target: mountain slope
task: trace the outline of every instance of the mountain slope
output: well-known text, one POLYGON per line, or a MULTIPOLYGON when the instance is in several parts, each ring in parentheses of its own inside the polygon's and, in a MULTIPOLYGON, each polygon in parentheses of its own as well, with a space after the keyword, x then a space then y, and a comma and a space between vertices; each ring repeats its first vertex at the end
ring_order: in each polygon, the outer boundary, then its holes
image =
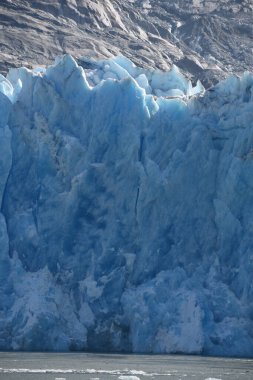
POLYGON ((132 0, 126 1, 114 0, 96 1, 84 0, 36 0, 31 2, 23 0, 2 0, 0 6, 0 42, 1 46, 0 59, 0 69, 2 73, 7 72, 8 68, 23 65, 46 65, 52 62, 57 55, 68 52, 78 58, 85 55, 96 58, 103 58, 122 53, 139 65, 149 66, 167 69, 175 62, 184 72, 195 78, 201 79, 207 86, 226 76, 231 72, 239 73, 252 68, 253 31, 252 27, 253 7, 252 0, 237 1, 233 0, 205 1, 197 0, 187 1, 177 0, 172 2, 161 0, 132 0))

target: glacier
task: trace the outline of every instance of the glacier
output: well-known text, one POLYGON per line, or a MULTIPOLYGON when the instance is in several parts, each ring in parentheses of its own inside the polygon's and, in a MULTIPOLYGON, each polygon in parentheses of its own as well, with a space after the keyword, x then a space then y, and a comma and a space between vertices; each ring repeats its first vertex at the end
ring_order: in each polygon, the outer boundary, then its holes
POLYGON ((161 353, 180 353, 253 357, 253 75, 247 72, 241 77, 232 76, 206 91, 199 81, 194 87, 175 66, 167 73, 139 68, 122 56, 102 61, 82 60, 79 64, 67 54, 46 69, 29 70, 25 68, 11 69, 6 77, 0 77, 0 292, 0 350, 107 351, 161 353))

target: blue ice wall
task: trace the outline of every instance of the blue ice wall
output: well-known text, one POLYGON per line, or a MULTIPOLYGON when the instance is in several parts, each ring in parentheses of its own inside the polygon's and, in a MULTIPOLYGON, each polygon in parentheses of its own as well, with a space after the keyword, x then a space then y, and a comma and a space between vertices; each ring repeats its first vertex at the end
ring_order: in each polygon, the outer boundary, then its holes
POLYGON ((240 78, 232 77, 205 92, 200 83, 194 88, 175 68, 168 74, 142 73, 128 61, 121 58, 97 64, 86 73, 70 56, 65 56, 47 70, 30 71, 25 69, 11 70, 7 78, 0 78, 0 288, 0 350, 86 350, 170 353, 174 352, 216 355, 253 356, 253 76, 247 73, 240 78))

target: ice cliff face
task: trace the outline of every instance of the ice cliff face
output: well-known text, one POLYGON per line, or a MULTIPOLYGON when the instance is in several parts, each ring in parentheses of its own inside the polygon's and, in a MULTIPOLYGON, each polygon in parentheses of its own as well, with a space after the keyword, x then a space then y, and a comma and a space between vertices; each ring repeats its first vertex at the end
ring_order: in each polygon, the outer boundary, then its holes
POLYGON ((167 75, 152 71, 142 71, 123 58, 86 64, 86 73, 70 56, 66 56, 44 72, 34 72, 23 69, 9 71, 8 79, 0 77, 0 203, 0 349, 77 350, 103 350, 164 353, 177 352, 221 355, 252 356, 253 350, 253 135, 253 76, 247 73, 241 78, 232 77, 205 92, 200 83, 194 88, 175 68, 167 75))

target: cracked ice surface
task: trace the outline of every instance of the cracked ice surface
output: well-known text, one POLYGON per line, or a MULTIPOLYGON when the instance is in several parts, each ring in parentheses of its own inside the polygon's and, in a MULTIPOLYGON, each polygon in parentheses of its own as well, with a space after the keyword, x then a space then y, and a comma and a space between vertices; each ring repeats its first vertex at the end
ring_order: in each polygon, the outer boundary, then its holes
POLYGON ((216 355, 253 356, 253 289, 252 285, 253 263, 253 132, 253 76, 247 73, 240 78, 232 77, 205 92, 201 85, 193 86, 175 68, 168 74, 144 72, 121 57, 83 69, 69 56, 65 56, 46 70, 30 71, 24 68, 10 71, 7 78, 0 77, 0 202, 0 349, 95 350, 167 353, 172 352, 197 353, 216 355))

